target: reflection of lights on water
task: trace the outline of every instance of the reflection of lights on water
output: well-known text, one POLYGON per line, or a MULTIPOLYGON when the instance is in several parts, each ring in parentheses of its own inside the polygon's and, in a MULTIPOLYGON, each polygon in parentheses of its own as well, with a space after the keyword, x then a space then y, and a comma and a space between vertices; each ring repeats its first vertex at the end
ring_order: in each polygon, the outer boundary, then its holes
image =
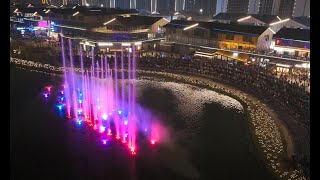
POLYGON ((128 125, 128 120, 125 120, 124 123, 124 125, 128 125))
POLYGON ((82 100, 81 99, 78 100, 79 102, 80 105, 82 102, 82 100))
POLYGON ((122 114, 122 111, 120 110, 118 110, 118 114, 122 114))
POLYGON ((82 120, 77 120, 78 125, 81 125, 82 124, 82 120))
POLYGON ((43 94, 46 99, 48 96, 48 95, 49 94, 45 93, 43 94))
POLYGON ((97 106, 97 109, 100 110, 101 108, 101 106, 97 106))
POLYGON ((110 127, 108 130, 108 134, 106 135, 111 136, 112 135, 110 127))
POLYGON ((147 132, 147 128, 143 129, 146 131, 144 132, 147 132))
POLYGON ((82 109, 78 109, 78 114, 81 114, 82 113, 82 109))

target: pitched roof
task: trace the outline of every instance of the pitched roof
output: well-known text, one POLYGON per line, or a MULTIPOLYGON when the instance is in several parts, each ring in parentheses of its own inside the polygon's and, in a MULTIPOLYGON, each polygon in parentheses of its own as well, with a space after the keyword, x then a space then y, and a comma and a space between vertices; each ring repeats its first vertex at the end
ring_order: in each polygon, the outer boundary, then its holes
POLYGON ((310 16, 302 16, 300 17, 294 17, 293 20, 299 23, 308 27, 310 27, 310 16))
POLYGON ((110 8, 91 7, 80 6, 76 6, 76 8, 75 9, 71 8, 54 8, 50 10, 54 13, 63 14, 75 14, 73 13, 78 12, 83 15, 88 16, 104 15, 123 14, 138 14, 139 12, 135 9, 128 9, 110 8))
POLYGON ((131 15, 133 16, 127 17, 122 17, 120 16, 116 18, 117 20, 118 21, 124 25, 129 26, 138 26, 145 25, 150 26, 155 23, 161 19, 163 18, 161 17, 144 16, 131 15))
POLYGON ((288 39, 304 41, 310 41, 310 30, 306 29, 300 29, 286 28, 282 28, 272 37, 277 38, 279 38, 288 39))
POLYGON ((232 33, 232 32, 236 33, 256 35, 260 35, 269 27, 259 26, 246 25, 234 24, 227 24, 215 22, 202 22, 192 21, 176 20, 175 20, 172 21, 163 27, 167 28, 178 28, 178 29, 187 27, 188 26, 198 23, 200 24, 196 27, 194 28, 200 28, 207 29, 211 31, 223 31, 232 33))
POLYGON ((247 14, 239 13, 220 13, 213 17, 213 20, 225 20, 236 21, 241 18, 248 16, 247 14))
MULTIPOLYGON (((225 20, 236 21, 242 18, 250 16, 254 18, 267 24, 278 21, 278 19, 276 15, 270 15, 256 14, 252 14, 234 13, 220 13, 213 17, 213 20, 225 20)), ((281 17, 279 17, 282 19, 285 19, 281 17)))

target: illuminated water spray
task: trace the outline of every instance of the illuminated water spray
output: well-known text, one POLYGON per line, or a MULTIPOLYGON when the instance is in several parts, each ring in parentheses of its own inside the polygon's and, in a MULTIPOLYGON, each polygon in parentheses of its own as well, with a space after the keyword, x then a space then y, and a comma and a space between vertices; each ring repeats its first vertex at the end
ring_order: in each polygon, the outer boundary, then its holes
MULTIPOLYGON (((159 128, 151 121, 156 118, 147 110, 138 104, 136 98, 136 53, 134 45, 127 54, 122 50, 120 54, 114 53, 112 58, 102 55, 95 60, 94 48, 91 49, 91 62, 89 67, 84 67, 84 64, 89 64, 84 62, 83 49, 81 45, 79 49, 80 59, 74 59, 73 54, 73 46, 70 38, 67 42, 63 36, 61 40, 63 72, 64 78, 63 84, 58 90, 58 104, 56 107, 60 113, 64 111, 69 119, 75 120, 76 124, 80 126, 89 126, 101 136, 101 142, 105 145, 111 139, 117 140, 121 143, 126 144, 131 154, 136 156, 137 144, 137 137, 138 132, 142 132, 146 138, 152 145, 159 141, 159 128), (80 64, 81 69, 80 73, 75 73, 76 64, 80 64), (69 44, 67 45, 69 53, 65 54, 65 43, 69 44), (127 63, 128 69, 124 68, 127 63)), ((43 94, 46 99, 50 97, 53 86, 47 86, 43 94)))

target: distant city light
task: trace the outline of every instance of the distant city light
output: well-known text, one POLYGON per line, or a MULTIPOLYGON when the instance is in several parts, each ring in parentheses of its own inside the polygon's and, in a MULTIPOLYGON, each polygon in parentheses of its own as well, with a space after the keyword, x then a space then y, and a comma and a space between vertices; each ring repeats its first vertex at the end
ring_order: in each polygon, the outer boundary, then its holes
POLYGON ((247 19, 251 18, 251 16, 246 16, 248 17, 241 18, 236 21, 240 22, 243 21, 247 19))
POLYGON ((115 20, 117 19, 115 18, 114 18, 109 21, 103 24, 104 25, 106 25, 114 21, 115 20))
POLYGON ((75 16, 80 13, 79 12, 79 11, 75 13, 72 15, 75 16))
POLYGON ((197 24, 194 24, 190 26, 184 28, 183 30, 187 30, 195 27, 199 25, 199 23, 195 23, 197 24))
POLYGON ((276 22, 269 24, 271 26, 285 22, 290 20, 290 18, 289 18, 276 22))

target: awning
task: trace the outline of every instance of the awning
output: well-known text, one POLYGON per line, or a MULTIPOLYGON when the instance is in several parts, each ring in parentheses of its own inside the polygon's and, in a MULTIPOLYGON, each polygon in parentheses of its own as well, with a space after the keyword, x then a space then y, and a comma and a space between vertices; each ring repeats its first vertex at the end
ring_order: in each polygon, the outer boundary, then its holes
POLYGON ((249 55, 245 54, 236 53, 225 51, 216 51, 215 54, 220 55, 233 59, 243 62, 245 62, 246 63, 249 59, 250 58, 249 55))

